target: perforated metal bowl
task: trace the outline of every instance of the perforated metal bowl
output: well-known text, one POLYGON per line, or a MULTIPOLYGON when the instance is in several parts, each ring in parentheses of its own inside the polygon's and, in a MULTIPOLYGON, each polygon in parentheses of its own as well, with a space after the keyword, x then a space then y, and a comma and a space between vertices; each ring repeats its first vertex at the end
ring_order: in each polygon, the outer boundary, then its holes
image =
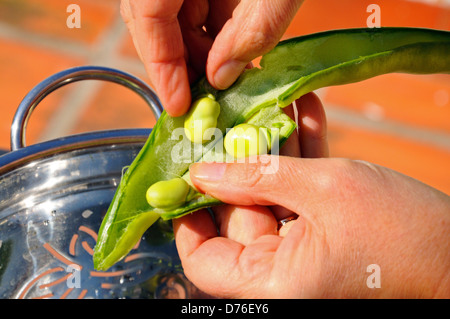
POLYGON ((174 243, 171 223, 160 221, 149 229, 127 257, 105 273, 93 269, 92 255, 101 221, 108 208, 120 179, 123 167, 129 165, 137 154, 150 133, 151 129, 135 129, 94 132, 66 137, 25 147, 25 134, 26 124, 32 112, 42 99, 56 89, 72 82, 91 79, 115 82, 131 89, 137 93, 148 103, 156 118, 160 116, 162 107, 155 93, 142 81, 121 71, 100 67, 79 67, 61 72, 43 81, 28 94, 18 108, 11 129, 11 151, 0 157, 0 298, 186 298, 198 296, 198 290, 184 277, 174 243))

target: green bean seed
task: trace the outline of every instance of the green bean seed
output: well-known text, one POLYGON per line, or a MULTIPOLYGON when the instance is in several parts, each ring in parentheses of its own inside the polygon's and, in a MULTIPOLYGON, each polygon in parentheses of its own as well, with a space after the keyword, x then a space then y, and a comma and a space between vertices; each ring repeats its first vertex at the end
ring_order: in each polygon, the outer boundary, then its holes
POLYGON ((162 181, 157 182, 149 187, 146 193, 146 197, 147 201, 152 207, 162 209, 174 209, 180 206, 185 203, 187 198, 190 191, 190 187, 184 179, 180 178, 175 178, 170 180, 162 181))
POLYGON ((195 101, 192 106, 185 119, 184 126, 186 136, 194 143, 202 144, 208 140, 204 140, 204 134, 207 129, 212 128, 216 128, 217 124, 217 120, 220 113, 220 106, 213 96, 210 94, 195 101))
POLYGON ((256 155, 266 154, 269 150, 270 140, 269 134, 267 129, 250 124, 243 123, 245 124, 240 124, 231 129, 225 136, 224 143, 225 149, 227 153, 235 158, 241 158, 256 155))

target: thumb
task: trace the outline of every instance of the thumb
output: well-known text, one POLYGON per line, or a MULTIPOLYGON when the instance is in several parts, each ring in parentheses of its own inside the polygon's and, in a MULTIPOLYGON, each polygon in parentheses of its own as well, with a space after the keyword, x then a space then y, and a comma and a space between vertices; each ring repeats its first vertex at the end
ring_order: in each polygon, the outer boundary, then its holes
POLYGON ((209 82, 217 89, 224 89, 230 86, 242 72, 249 62, 272 49, 278 43, 291 21, 295 15, 303 0, 282 0, 278 1, 266 0, 242 0, 235 9, 232 17, 223 27, 217 36, 209 53, 206 70, 209 82))
POLYGON ((331 168, 327 159, 306 159, 290 157, 269 155, 262 155, 244 163, 197 163, 192 165, 190 169, 191 180, 198 189, 228 204, 241 205, 261 205, 265 206, 279 205, 298 213, 301 205, 303 210, 309 204, 313 206, 322 192, 330 189, 332 181, 329 175, 331 168))

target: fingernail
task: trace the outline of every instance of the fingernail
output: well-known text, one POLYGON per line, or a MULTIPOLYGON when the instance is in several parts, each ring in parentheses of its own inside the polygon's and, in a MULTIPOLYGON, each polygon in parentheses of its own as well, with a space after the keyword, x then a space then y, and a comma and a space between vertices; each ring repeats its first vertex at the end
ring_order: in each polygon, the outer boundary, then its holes
POLYGON ((220 67, 217 71, 214 76, 214 83, 217 89, 225 89, 232 85, 237 78, 243 71, 247 64, 239 61, 233 60, 229 60, 220 67))
POLYGON ((192 176, 197 179, 208 182, 214 182, 222 180, 226 167, 225 163, 198 163, 191 166, 190 170, 191 178, 192 176))

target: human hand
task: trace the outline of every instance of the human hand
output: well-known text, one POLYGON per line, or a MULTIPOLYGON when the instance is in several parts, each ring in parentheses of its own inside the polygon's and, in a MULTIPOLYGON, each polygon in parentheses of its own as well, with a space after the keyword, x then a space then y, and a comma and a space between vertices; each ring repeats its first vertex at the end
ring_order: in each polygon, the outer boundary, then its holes
POLYGON ((277 44, 301 4, 304 0, 225 0, 219 1, 197 0, 193 1, 173 0, 121 0, 121 12, 133 39, 137 51, 146 68, 150 81, 169 115, 176 116, 184 115, 191 103, 190 83, 205 73, 211 85, 218 89, 224 89, 230 86, 253 59, 267 52, 277 44))
POLYGON ((205 292, 218 297, 251 298, 387 298, 450 297, 450 197, 413 179, 388 169, 365 162, 344 159, 322 158, 309 159, 294 157, 300 152, 307 157, 327 156, 325 119, 320 103, 313 94, 301 98, 299 113, 300 141, 296 148, 291 141, 288 150, 291 156, 261 156, 257 163, 203 163, 190 166, 191 179, 197 188, 229 204, 215 209, 215 215, 220 234, 207 211, 200 211, 173 221, 178 250, 186 276, 199 288, 205 292), (368 265, 379 265, 381 288, 369 288, 367 281, 369 276, 368 265), (262 169, 278 158, 278 171, 274 174, 262 174, 262 169), (293 212, 300 217, 278 229, 278 222, 293 212))

